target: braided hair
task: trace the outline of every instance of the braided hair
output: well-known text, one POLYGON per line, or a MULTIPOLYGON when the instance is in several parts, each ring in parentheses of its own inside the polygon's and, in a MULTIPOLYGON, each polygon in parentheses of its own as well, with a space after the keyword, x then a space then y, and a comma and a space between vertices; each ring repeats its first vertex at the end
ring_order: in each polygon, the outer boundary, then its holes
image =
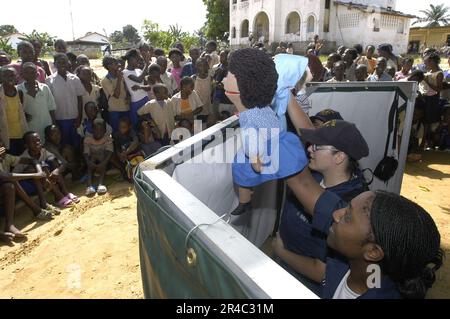
POLYGON ((277 90, 278 74, 276 70, 274 61, 265 53, 259 50, 251 48, 246 48, 235 51, 231 55, 229 61, 229 71, 235 75, 240 93, 243 105, 248 109, 257 107, 262 108, 270 105, 277 90))
POLYGON ((421 207, 417 204, 401 196, 383 191, 377 191, 371 209, 371 224, 375 240, 382 248, 385 255, 380 264, 383 273, 390 277, 396 285, 399 292, 406 299, 420 299, 424 298, 428 289, 432 286, 436 279, 435 272, 441 267, 444 253, 440 248, 440 234, 431 216, 421 207))

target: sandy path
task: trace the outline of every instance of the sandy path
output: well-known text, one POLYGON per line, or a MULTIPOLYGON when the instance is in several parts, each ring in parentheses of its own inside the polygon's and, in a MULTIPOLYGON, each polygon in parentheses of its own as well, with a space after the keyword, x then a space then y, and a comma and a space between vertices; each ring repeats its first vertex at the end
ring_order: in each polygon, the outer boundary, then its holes
MULTIPOLYGON (((13 247, 0 246, 0 298, 143 298, 140 277, 136 212, 136 200, 130 185, 125 183, 116 183, 109 186, 110 195, 91 199, 83 199, 83 203, 72 211, 68 211, 50 223, 41 224, 32 222, 31 215, 28 211, 20 212, 16 225, 28 232, 29 240, 25 243, 17 244, 13 247)), ((443 247, 450 257, 450 154, 434 153, 426 153, 423 163, 409 165, 405 175, 402 194, 419 203, 433 215, 441 231, 443 247), (430 166, 426 163, 437 163, 430 166)), ((450 298, 450 264, 448 260, 438 275, 438 282, 429 294, 430 298, 450 298)))
POLYGON ((67 211, 50 223, 44 224, 35 229, 35 222, 24 229, 30 237, 26 244, 17 244, 12 248, 3 246, 0 250, 0 298, 143 298, 140 278, 136 210, 135 198, 128 184, 116 184, 110 188, 110 195, 86 200, 73 211, 67 211))

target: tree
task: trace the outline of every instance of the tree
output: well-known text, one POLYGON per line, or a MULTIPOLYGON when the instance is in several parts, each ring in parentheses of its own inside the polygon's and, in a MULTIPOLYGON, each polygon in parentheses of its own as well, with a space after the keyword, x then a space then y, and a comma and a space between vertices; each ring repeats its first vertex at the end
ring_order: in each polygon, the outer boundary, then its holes
POLYGON ((224 41, 228 41, 229 23, 229 0, 203 0, 203 1, 207 8, 207 20, 205 24, 205 34, 207 38, 217 40, 224 41))
POLYGON ((142 28, 143 36, 145 40, 153 45, 153 46, 161 48, 167 51, 171 48, 172 44, 178 41, 182 42, 185 48, 189 49, 190 47, 199 45, 200 39, 195 34, 191 34, 183 31, 178 25, 173 25, 169 26, 169 30, 161 30, 158 23, 154 23, 149 20, 144 20, 142 28))
POLYGON ((424 10, 419 11, 425 16, 417 19, 413 24, 428 22, 427 23, 426 27, 434 27, 442 25, 440 24, 446 25, 450 25, 450 20, 449 7, 444 6, 444 4, 436 5, 430 4, 430 9, 424 10))
POLYGON ((33 41, 37 41, 41 43, 42 47, 42 54, 46 54, 52 52, 53 50, 53 45, 56 38, 56 37, 52 36, 46 32, 42 33, 38 32, 34 29, 31 34, 27 34, 22 38, 19 39, 32 42, 33 41))
POLYGON ((0 51, 4 51, 5 52, 9 55, 14 57, 16 56, 16 52, 13 48, 9 43, 9 42, 7 38, 0 37, 0 51))
POLYGON ((136 43, 140 41, 140 37, 138 33, 138 30, 136 29, 131 25, 127 25, 123 27, 123 33, 124 37, 128 42, 132 43, 136 43))
POLYGON ((0 37, 3 37, 13 33, 18 33, 18 30, 14 27, 16 26, 10 25, 0 25, 0 37))

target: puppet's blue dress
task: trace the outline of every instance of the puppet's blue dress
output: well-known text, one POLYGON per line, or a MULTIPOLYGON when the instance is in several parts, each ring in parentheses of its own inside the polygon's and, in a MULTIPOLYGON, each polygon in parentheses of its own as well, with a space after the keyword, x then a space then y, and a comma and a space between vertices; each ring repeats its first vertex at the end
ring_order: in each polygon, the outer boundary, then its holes
POLYGON ((234 160, 232 168, 234 182, 241 187, 253 187, 264 183, 268 181, 282 179, 297 174, 303 170, 308 163, 304 148, 297 135, 282 130, 279 119, 270 106, 262 108, 253 108, 239 114, 239 119, 241 132, 242 147, 238 152, 234 160), (263 165, 261 173, 255 172, 251 164, 255 158, 259 158, 263 165))

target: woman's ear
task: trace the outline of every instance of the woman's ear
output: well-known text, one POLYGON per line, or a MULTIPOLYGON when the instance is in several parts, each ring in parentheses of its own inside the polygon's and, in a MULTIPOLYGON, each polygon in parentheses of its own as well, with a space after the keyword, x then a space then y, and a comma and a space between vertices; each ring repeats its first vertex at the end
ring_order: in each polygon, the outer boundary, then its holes
POLYGON ((347 158, 348 160, 348 156, 343 152, 340 151, 338 152, 334 155, 335 163, 337 165, 341 165, 347 158))
POLYGON ((366 261, 373 262, 380 262, 384 257, 384 252, 382 248, 378 245, 373 243, 369 243, 364 246, 363 251, 364 249, 364 257, 366 261))

